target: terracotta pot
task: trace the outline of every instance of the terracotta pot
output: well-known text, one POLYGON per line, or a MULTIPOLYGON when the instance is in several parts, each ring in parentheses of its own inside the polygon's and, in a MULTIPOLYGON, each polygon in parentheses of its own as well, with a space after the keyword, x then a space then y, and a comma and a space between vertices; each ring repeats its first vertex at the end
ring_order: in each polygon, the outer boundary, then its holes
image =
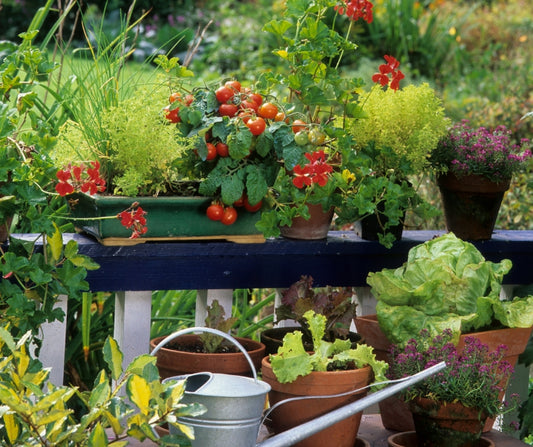
MULTIPOLYGON (((505 359, 514 367, 519 356, 524 350, 529 340, 533 327, 528 328, 506 328, 495 330, 464 334, 459 339, 458 350, 463 349, 466 336, 475 336, 492 351, 497 349, 500 344, 505 344, 508 348, 505 359)), ((396 396, 380 401, 379 405, 382 422, 385 428, 397 431, 414 431, 414 423, 405 403, 396 396)), ((373 347, 378 360, 389 361, 388 354, 390 343, 381 329, 376 315, 359 316, 354 320, 357 331, 365 339, 365 343, 373 347)), ((490 431, 494 423, 494 419, 488 418, 483 432, 490 431)), ((501 391, 502 400, 506 391, 501 391)))
POLYGON ((440 191, 443 205, 446 224, 446 228, 460 238, 468 240, 486 240, 491 238, 494 227, 505 191, 509 189, 510 179, 497 183, 490 181, 484 177, 471 175, 458 178, 452 172, 438 177, 437 181, 440 191))
MULTIPOLYGON (((268 356, 262 360, 262 377, 272 388, 269 394, 269 401, 271 406, 286 399, 301 396, 319 396, 332 395, 362 388, 370 383, 372 375, 371 367, 366 367, 355 370, 343 371, 313 372, 290 383, 283 384, 278 382, 272 370, 268 356)), ((362 398, 367 394, 367 389, 347 396, 328 399, 307 399, 294 401, 283 404, 276 408, 269 416, 270 421, 269 428, 276 434, 306 422, 362 398)), ((327 428, 294 445, 294 447, 322 447, 326 446, 345 447, 353 447, 356 439, 361 420, 362 412, 361 412, 327 428)))
POLYGON ((333 207, 326 212, 324 212, 321 204, 315 205, 307 204, 310 214, 310 219, 307 220, 299 216, 294 218, 291 226, 284 226, 280 227, 280 232, 283 237, 302 240, 317 240, 326 238, 331 225, 334 212, 334 208, 333 207))
MULTIPOLYGON (((157 366, 162 379, 174 376, 181 375, 190 374, 198 372, 211 372, 216 373, 242 375, 251 377, 253 373, 248 362, 245 357, 241 352, 229 353, 201 353, 181 351, 164 347, 156 353, 157 361, 157 366)), ((254 364, 257 370, 261 367, 261 360, 265 354, 265 346, 261 343, 250 339, 242 338, 235 339, 246 349, 254 364)), ((199 336, 194 334, 179 336, 179 344, 198 344, 199 336)), ((150 349, 153 350, 165 337, 156 337, 150 341, 150 349)))
MULTIPOLYGON (((389 447, 419 447, 417 436, 415 431, 410 431, 408 432, 397 433, 388 437, 387 441, 389 447)), ((479 441, 474 447, 494 447, 495 445, 491 440, 483 437, 481 437, 479 441)))
POLYGON ((476 408, 466 407, 459 403, 450 403, 444 404, 430 399, 422 398, 418 398, 409 402, 409 407, 413 415, 418 442, 418 447, 473 447, 477 445, 483 431, 486 419, 486 415, 480 413, 476 408))

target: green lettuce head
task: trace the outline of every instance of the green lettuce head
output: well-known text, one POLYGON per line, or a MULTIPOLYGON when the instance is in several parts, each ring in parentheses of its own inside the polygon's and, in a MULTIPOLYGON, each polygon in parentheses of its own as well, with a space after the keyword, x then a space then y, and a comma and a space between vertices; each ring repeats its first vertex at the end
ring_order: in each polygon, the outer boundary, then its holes
POLYGON ((533 323, 533 297, 502 302, 500 298, 501 287, 504 275, 508 273, 512 266, 511 260, 505 259, 498 263, 487 261, 473 245, 458 238, 452 232, 414 247, 409 252, 407 261, 398 269, 385 269, 368 275, 367 282, 378 302, 376 309, 378 320, 382 329, 392 343, 402 346, 423 328, 427 329, 434 335, 440 334, 445 327, 453 330, 455 342, 463 332, 470 332, 497 325, 509 327, 530 327, 533 323))

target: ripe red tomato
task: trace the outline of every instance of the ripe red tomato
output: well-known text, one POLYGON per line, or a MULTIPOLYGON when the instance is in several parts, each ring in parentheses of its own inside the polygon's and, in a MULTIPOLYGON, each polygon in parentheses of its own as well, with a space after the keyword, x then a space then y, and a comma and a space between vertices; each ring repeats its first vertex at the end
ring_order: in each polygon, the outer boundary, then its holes
POLYGON ((206 214, 208 218, 214 221, 220 221, 222 218, 224 213, 224 209, 222 205, 216 203, 212 203, 207 209, 206 214))
POLYGON ((229 80, 231 81, 227 81, 224 86, 227 87, 228 87, 234 91, 235 92, 241 92, 241 84, 239 81, 235 80, 229 80))
POLYGON ((255 205, 251 205, 248 199, 248 197, 245 197, 244 200, 244 206, 247 211, 252 212, 256 212, 260 210, 262 206, 262 201, 260 201, 256 204, 255 205))
POLYGON ((234 223, 237 219, 237 211, 231 206, 224 209, 223 215, 221 219, 221 222, 225 225, 230 225, 234 223))
POLYGON ((260 116, 266 119, 275 119, 278 113, 278 109, 277 106, 271 103, 267 102, 268 103, 264 103, 259 107, 258 112, 259 116, 260 116))
POLYGON ((297 119, 298 120, 294 120, 292 124, 292 129, 294 133, 298 133, 299 132, 307 129, 306 123, 304 121, 297 119))
POLYGON ((256 93, 251 93, 249 96, 252 101, 254 101, 260 107, 263 102, 263 98, 260 94, 256 93))
POLYGON ((236 207, 242 207, 244 206, 244 202, 245 196, 244 193, 238 200, 233 203, 233 206, 236 207))
POLYGON ((165 115, 166 119, 173 123, 179 123, 181 120, 179 116, 179 108, 175 108, 171 110, 169 106, 168 106, 164 108, 165 112, 165 115))
POLYGON ((217 153, 220 157, 227 157, 229 154, 228 145, 222 142, 219 142, 215 145, 217 153))
POLYGON ((255 112, 259 111, 258 110, 258 104, 251 100, 245 100, 241 102, 240 107, 241 109, 246 110, 252 110, 255 112))
POLYGON ((194 96, 191 94, 187 94, 185 97, 185 103, 188 107, 194 100, 194 96))
POLYGON ((227 116, 231 118, 232 117, 236 115, 238 111, 238 107, 234 104, 221 104, 219 108, 219 115, 222 116, 227 116))
POLYGON ((216 158, 217 154, 217 150, 214 144, 210 143, 206 143, 207 149, 208 150, 206 160, 212 160, 216 158))
POLYGON ((246 124, 252 134, 256 136, 259 135, 264 132, 264 131, 266 127, 266 123, 263 118, 259 117, 254 117, 256 118, 251 118, 246 124))
POLYGON ((276 122, 283 121, 285 120, 288 124, 288 119, 286 119, 285 113, 281 112, 278 112, 275 117, 274 119, 276 122))
POLYGON ((223 86, 219 88, 218 88, 215 93, 217 100, 219 103, 223 104, 227 103, 230 99, 232 99, 235 93, 232 89, 228 87, 223 86))
POLYGON ((169 98, 169 102, 172 103, 176 101, 180 101, 181 99, 181 94, 179 92, 175 92, 171 94, 169 98))

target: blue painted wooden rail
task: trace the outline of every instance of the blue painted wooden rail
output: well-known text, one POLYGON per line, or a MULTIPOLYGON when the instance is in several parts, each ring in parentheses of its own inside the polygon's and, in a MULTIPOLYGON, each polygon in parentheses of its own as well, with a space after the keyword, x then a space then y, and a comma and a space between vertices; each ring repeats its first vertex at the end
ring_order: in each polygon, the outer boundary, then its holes
MULTIPOLYGON (((148 243, 131 246, 104 246, 86 236, 75 234, 65 235, 78 241, 80 253, 90 256, 101 268, 90 272, 87 278, 92 290, 116 292, 115 337, 124 353, 124 364, 129 363, 136 355, 149 352, 149 340, 152 290, 198 290, 196 325, 202 325, 206 304, 216 297, 228 308, 231 304, 233 288, 286 288, 303 275, 312 275, 316 287, 327 285, 365 287, 368 272, 398 267, 406 260, 408 251, 411 247, 442 234, 442 231, 404 231, 403 238, 389 250, 376 242, 363 241, 352 232, 331 232, 325 241, 296 241, 284 239, 267 240, 263 243, 238 243, 221 241, 156 243, 148 243)), ((503 279, 506 285, 533 284, 533 231, 496 231, 492 239, 474 243, 487 259, 498 262, 505 258, 513 262, 513 270, 503 279)), ((50 336, 52 364, 58 365, 58 343, 50 336)), ((57 371, 57 377, 62 377, 62 372, 57 371)), ((60 329, 57 337, 63 336, 60 329)))

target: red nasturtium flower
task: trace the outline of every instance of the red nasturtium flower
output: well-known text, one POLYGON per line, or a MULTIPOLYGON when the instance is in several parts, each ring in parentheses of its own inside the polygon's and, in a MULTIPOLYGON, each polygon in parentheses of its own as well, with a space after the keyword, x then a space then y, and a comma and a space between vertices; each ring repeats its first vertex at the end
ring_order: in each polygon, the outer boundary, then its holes
POLYGON ((399 87, 399 82, 404 78, 404 74, 398 69, 400 62, 396 60, 393 56, 385 55, 384 57, 387 63, 379 66, 379 72, 374 74, 372 77, 373 82, 379 83, 383 86, 389 85, 390 89, 397 90, 399 87))
POLYGON ((296 165, 293 170, 294 177, 293 180, 293 184, 300 189, 306 186, 310 186, 315 183, 322 187, 326 185, 329 179, 329 174, 334 170, 326 161, 326 156, 323 150, 322 150, 311 153, 306 153, 305 156, 310 162, 304 166, 296 165))
POLYGON ((134 202, 129 208, 123 211, 117 215, 117 217, 125 228, 132 230, 132 234, 129 239, 135 239, 146 233, 148 229, 146 225, 146 220, 145 216, 147 213, 139 206, 138 202, 134 202))
POLYGON ((343 3, 334 7, 335 11, 342 15, 346 14, 352 21, 356 21, 361 18, 368 23, 372 23, 373 19, 373 15, 372 11, 373 5, 370 1, 366 0, 344 0, 343 3))
POLYGON ((61 196, 65 196, 73 193, 79 191, 93 195, 99 192, 104 192, 106 188, 106 181, 100 177, 99 169, 100 165, 98 161, 93 161, 90 163, 92 167, 87 168, 84 164, 73 166, 69 166, 58 171, 56 175, 59 181, 55 187, 57 193, 61 196))

